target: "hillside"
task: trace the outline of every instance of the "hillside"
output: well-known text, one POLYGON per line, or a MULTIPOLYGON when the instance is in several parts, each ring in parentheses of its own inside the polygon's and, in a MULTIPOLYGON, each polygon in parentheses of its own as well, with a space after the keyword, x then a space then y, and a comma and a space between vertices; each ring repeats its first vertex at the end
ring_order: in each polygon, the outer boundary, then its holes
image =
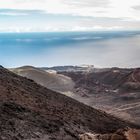
POLYGON ((61 140, 63 139, 68 140, 74 140, 78 139, 78 134, 89 132, 104 133, 113 132, 120 128, 123 128, 127 126, 136 127, 132 124, 128 123, 102 112, 87 106, 61 94, 52 91, 35 83, 34 81, 28 79, 17 75, 1 67, 0 68, 0 127, 0 139, 5 140, 14 140, 19 139, 17 140, 29 139, 40 140, 45 139, 50 140, 54 139, 61 140))
POLYGON ((26 77, 35 81, 41 85, 46 87, 52 90, 60 92, 66 92, 71 91, 74 87, 74 83, 71 79, 70 77, 65 76, 61 74, 57 74, 55 71, 49 70, 44 70, 30 66, 23 66, 25 67, 20 67, 15 69, 11 69, 11 71, 13 71, 15 73, 24 77, 26 77))
POLYGON ((96 68, 92 69, 92 71, 88 71, 86 66, 84 70, 79 67, 78 68, 73 66, 74 67, 67 66, 61 67, 53 67, 52 69, 46 70, 33 67, 29 66, 23 66, 25 67, 15 68, 17 69, 12 69, 12 71, 22 76, 32 79, 38 83, 50 89, 55 91, 60 92, 81 102, 95 108, 105 111, 123 119, 128 120, 137 124, 140 124, 140 109, 139 111, 140 103, 140 70, 139 68, 135 69, 131 68, 132 69, 110 68, 104 68, 100 69, 96 68), (54 71, 54 68, 59 71, 54 71))
POLYGON ((61 74, 63 74, 72 78, 72 79, 75 83, 75 90, 74 92, 77 97, 73 97, 76 99, 89 105, 93 107, 96 107, 107 112, 115 115, 126 120, 127 120, 140 124, 140 109, 139 111, 140 103, 140 70, 139 68, 135 69, 128 69, 113 68, 109 69, 101 69, 97 71, 89 73, 77 72, 61 72, 61 74))

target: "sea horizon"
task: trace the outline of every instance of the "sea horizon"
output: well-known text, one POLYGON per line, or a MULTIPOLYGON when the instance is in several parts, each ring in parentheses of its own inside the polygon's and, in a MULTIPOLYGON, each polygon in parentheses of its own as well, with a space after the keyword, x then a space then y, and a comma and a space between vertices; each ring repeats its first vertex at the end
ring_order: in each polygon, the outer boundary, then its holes
POLYGON ((85 64, 94 65, 98 67, 137 67, 140 65, 138 61, 134 59, 135 55, 133 52, 131 56, 131 50, 137 53, 139 49, 138 46, 140 41, 139 37, 140 31, 97 31, 91 32, 93 31, 82 32, 77 31, 77 32, 30 32, 22 33, 0 33, 0 45, 1 53, 0 51, 1 59, 0 63, 6 67, 17 67, 26 65, 39 66, 44 66, 44 65, 49 67, 59 65, 80 65, 85 64), (130 64, 126 63, 125 57, 122 56, 125 51, 128 50, 130 55, 129 58, 130 64), (114 62, 110 62, 115 56, 115 55, 119 56, 120 54, 121 59, 117 58, 114 62), (136 64, 132 65, 131 63, 134 61, 136 64), (13 66, 11 62, 14 62, 13 66), (117 52, 114 51, 116 48, 117 52), (114 56, 111 54, 113 52, 114 56), (126 49, 124 52, 124 48, 126 49), (130 60, 132 58, 134 60, 130 60), (125 46, 123 47, 120 46, 125 46))

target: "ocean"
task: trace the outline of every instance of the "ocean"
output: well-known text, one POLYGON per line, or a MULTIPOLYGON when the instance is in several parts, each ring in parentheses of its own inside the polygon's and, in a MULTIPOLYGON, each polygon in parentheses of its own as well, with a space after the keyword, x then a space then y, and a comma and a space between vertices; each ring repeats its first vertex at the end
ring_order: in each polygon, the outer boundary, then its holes
POLYGON ((140 46, 140 31, 109 31, 103 32, 60 32, 38 33, 0 33, 0 64, 9 67, 15 67, 25 65, 43 66, 66 65, 92 64, 101 67, 109 67, 113 66, 128 67, 136 67, 140 66, 139 58, 140 46))

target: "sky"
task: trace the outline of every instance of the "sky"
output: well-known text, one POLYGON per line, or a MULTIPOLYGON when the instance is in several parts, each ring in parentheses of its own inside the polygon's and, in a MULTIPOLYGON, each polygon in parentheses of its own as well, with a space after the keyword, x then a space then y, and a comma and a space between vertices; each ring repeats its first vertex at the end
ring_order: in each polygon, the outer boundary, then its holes
POLYGON ((140 54, 139 56, 140 48, 140 36, 127 36, 128 33, 126 32, 124 37, 114 37, 114 34, 119 34, 116 32, 122 31, 140 31, 140 0, 0 0, 0 64, 6 67, 15 67, 24 65, 43 66, 69 65, 90 64, 101 67, 110 67, 114 66, 123 67, 136 67, 140 66, 140 54), (97 36, 82 35, 81 32, 90 33, 95 33, 98 31, 103 31, 112 32, 110 39, 104 39, 108 33, 103 37, 97 34, 97 36), (51 39, 45 34, 43 38, 38 33, 42 32, 49 33, 54 33, 51 39), (20 38, 19 33, 26 33, 24 32, 31 33, 29 37, 29 34, 25 34, 20 38), (73 34, 70 33, 75 33, 78 32, 81 36, 73 34), (9 33, 17 33, 12 36, 11 37, 9 33), (67 36, 72 40, 65 40, 67 36), (79 43, 76 43, 75 40, 79 40, 79 43), (8 33, 7 36, 4 35, 5 32, 8 33), (39 32, 33 35, 31 34, 35 32, 39 32), (57 37, 55 33, 60 33, 57 37), (67 33, 62 35, 61 33, 67 33))
POLYGON ((0 32, 41 32, 64 31, 79 31, 110 30, 140 30, 140 0, 0 0, 0 32))

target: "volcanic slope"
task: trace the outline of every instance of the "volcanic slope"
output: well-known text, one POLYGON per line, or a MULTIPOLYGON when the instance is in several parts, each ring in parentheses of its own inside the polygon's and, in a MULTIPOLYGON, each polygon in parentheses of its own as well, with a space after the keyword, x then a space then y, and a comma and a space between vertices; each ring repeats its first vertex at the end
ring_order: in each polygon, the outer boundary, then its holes
POLYGON ((72 79, 75 83, 75 95, 80 95, 81 97, 77 96, 77 100, 87 104, 92 107, 100 109, 112 114, 123 119, 128 120, 137 124, 140 124, 140 108, 139 110, 140 104, 140 68, 126 69, 116 68, 113 68, 109 69, 99 69, 96 73, 96 71, 90 73, 76 72, 66 72, 60 73, 72 78, 72 79))
POLYGON ((53 70, 50 71, 44 70, 30 66, 25 66, 17 68, 13 69, 9 69, 13 72, 21 76, 23 76, 33 80, 41 85, 46 87, 52 90, 60 92, 67 92, 73 90, 75 84, 74 83, 70 77, 62 75, 63 74, 57 74, 54 70, 52 71, 53 70))
POLYGON ((105 113, 92 108, 85 105, 77 101, 63 95, 50 90, 37 84, 33 81, 15 74, 0 66, 0 140, 22 140, 26 139, 41 140, 45 139, 46 140, 74 140, 78 139, 78 134, 87 132, 104 133, 108 133, 113 132, 120 128, 123 128, 127 126, 132 127, 140 127, 123 121, 105 113))

